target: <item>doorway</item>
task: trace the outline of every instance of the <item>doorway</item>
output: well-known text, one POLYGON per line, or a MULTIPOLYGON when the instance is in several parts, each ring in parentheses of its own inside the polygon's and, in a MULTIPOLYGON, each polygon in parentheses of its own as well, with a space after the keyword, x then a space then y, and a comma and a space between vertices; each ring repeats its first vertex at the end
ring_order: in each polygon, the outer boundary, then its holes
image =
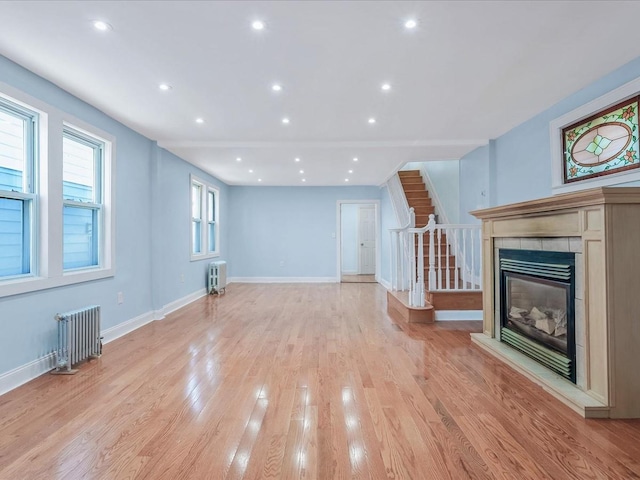
POLYGON ((346 202, 339 202, 339 267, 340 283, 377 283, 378 259, 378 204, 373 202, 346 202))

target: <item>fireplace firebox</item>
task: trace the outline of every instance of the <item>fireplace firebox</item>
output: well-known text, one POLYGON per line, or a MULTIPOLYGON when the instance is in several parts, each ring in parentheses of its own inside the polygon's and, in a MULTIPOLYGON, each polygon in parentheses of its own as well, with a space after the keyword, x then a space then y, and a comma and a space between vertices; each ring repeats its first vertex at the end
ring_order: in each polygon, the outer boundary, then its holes
POLYGON ((499 249, 501 326, 500 335, 501 341, 522 352, 572 382, 576 383, 575 350, 575 254, 563 252, 499 249))

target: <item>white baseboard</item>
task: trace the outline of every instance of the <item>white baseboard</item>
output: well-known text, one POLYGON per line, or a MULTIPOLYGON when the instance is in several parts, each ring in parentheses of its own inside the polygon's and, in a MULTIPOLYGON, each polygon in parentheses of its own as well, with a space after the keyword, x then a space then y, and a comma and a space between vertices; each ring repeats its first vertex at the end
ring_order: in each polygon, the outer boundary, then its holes
POLYGON ((207 295, 207 291, 205 287, 188 295, 173 301, 168 304, 164 305, 161 310, 157 310, 153 312, 154 320, 161 320, 167 315, 185 306, 206 295, 207 295))
MULTIPOLYGON (((201 289, 191 294, 165 305, 161 310, 148 312, 109 328, 102 331, 103 343, 108 343, 117 339, 155 320, 162 319, 166 315, 178 309, 183 307, 207 294, 206 289, 201 289)), ((50 371, 55 368, 55 354, 52 352, 38 359, 32 361, 0 375, 0 396, 50 371)))
POLYGON ((358 275, 358 271, 357 270, 355 271, 343 271, 342 270, 341 275, 358 275))
POLYGON ((385 288, 388 290, 391 290, 391 283, 381 278, 377 278, 376 280, 385 288))
POLYGON ((335 277, 228 277, 228 283, 339 283, 339 279, 335 277))
POLYGON ((51 370, 55 367, 55 353, 50 353, 40 358, 0 375, 0 396, 51 370))
POLYGON ((129 333, 155 320, 154 313, 152 312, 148 312, 109 328, 102 331, 103 341, 104 344, 108 343, 129 333))
POLYGON ((483 310, 435 310, 435 321, 472 321, 483 320, 483 310))

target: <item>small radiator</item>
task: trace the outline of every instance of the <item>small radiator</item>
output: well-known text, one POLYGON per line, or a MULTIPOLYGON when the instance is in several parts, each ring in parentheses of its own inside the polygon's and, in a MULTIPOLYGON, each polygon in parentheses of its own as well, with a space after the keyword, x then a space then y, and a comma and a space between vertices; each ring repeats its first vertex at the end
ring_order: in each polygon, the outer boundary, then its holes
POLYGON ((56 315, 55 318, 58 322, 58 346, 56 354, 56 369, 51 373, 58 374, 73 374, 77 372, 72 366, 91 357, 100 357, 102 349, 100 323, 100 306, 90 306, 82 309, 56 315))
POLYGON ((226 288, 227 279, 226 270, 226 261, 218 261, 216 262, 211 262, 209 265, 208 271, 207 290, 209 294, 217 293, 219 294, 224 292, 226 288))

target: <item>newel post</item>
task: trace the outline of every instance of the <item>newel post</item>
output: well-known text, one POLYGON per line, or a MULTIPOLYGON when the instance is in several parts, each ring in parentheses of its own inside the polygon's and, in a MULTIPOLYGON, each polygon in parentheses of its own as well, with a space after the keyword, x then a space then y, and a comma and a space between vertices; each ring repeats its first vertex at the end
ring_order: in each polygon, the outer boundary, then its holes
POLYGON ((427 228, 429 232, 429 267, 428 290, 435 290, 437 285, 436 280, 436 271, 435 266, 436 262, 435 257, 435 247, 434 236, 436 225, 435 217, 434 213, 429 215, 429 220, 427 224, 427 228))

